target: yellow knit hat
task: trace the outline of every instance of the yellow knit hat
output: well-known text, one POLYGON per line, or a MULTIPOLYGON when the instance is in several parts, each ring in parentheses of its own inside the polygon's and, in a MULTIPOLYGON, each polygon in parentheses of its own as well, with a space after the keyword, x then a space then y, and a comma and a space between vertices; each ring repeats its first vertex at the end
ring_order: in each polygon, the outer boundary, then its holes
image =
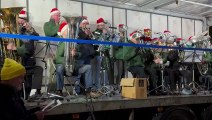
POLYGON ((9 80, 19 76, 26 73, 25 67, 13 60, 8 58, 6 58, 4 62, 4 64, 1 71, 1 80, 9 80))

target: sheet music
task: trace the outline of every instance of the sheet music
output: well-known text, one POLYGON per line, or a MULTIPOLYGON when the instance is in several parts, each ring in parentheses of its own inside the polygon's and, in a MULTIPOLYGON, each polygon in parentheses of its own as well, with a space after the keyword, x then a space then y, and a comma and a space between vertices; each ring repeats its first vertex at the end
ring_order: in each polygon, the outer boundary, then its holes
POLYGON ((202 62, 204 53, 204 51, 200 51, 196 50, 197 51, 191 50, 185 50, 184 61, 185 62, 202 62))

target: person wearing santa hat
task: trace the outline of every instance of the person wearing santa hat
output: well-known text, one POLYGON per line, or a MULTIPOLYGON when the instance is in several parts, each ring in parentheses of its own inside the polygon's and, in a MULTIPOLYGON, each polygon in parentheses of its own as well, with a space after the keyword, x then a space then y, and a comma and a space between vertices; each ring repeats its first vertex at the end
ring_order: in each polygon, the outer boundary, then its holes
POLYGON ((19 26, 19 33, 22 34, 38 35, 38 34, 30 24, 28 21, 28 17, 27 13, 26 8, 23 8, 19 13, 18 17, 18 21, 17 22, 19 26))
MULTIPOLYGON (((59 42, 59 44, 58 44, 55 58, 56 68, 56 90, 57 90, 56 94, 63 96, 62 89, 63 91, 64 81, 65 65, 64 67, 65 63, 65 54, 64 56, 65 48, 65 43, 63 42, 59 42)), ((57 34, 63 38, 67 38, 68 31, 67 33, 68 26, 68 23, 66 22, 62 22, 59 26, 57 34)))
POLYGON ((96 21, 97 27, 95 31, 93 31, 94 36, 95 34, 95 39, 98 40, 103 39, 101 38, 103 33, 104 32, 105 32, 104 28, 105 30, 105 20, 102 18, 100 18, 96 21))
MULTIPOLYGON (((124 61, 121 59, 117 59, 114 64, 114 68, 115 68, 114 72, 114 76, 116 76, 117 82, 118 83, 120 83, 121 78, 124 78, 125 76, 125 72, 124 72, 125 70, 124 65, 124 61)), ((118 27, 118 32, 120 33, 118 33, 120 37, 120 40, 117 42, 124 43, 126 40, 127 42, 127 37, 125 36, 126 30, 126 28, 123 28, 126 26, 123 24, 119 24, 118 27)), ((123 46, 115 46, 113 47, 114 49, 114 55, 118 55, 117 56, 121 55, 119 51, 122 50, 123 46)))
MULTIPOLYGON (((100 73, 101 67, 102 57, 100 56, 100 52, 98 51, 99 47, 99 45, 94 45, 94 49, 97 50, 96 55, 94 60, 95 62, 96 63, 92 64, 93 72, 95 76, 94 77, 95 80, 94 89, 98 91, 99 90, 100 90, 102 83, 101 84, 100 73)), ((95 40, 102 40, 103 38, 103 33, 106 33, 105 22, 106 21, 102 18, 98 18, 100 19, 97 19, 96 23, 97 27, 95 31, 93 31, 93 35, 95 36, 95 40)), ((108 80, 106 77, 106 81, 108 82, 108 80)), ((107 74, 107 73, 108 72, 104 73, 107 74)), ((106 84, 108 84, 107 82, 106 84)))
POLYGON ((27 110, 22 99, 19 97, 18 92, 19 91, 22 89, 22 85, 24 80, 24 77, 26 73, 26 70, 24 66, 11 59, 7 58, 5 58, 3 66, 1 70, 0 88, 0 94, 1 98, 0 101, 0 105, 1 117, 0 115, 1 120, 42 120, 44 119, 45 111, 40 111, 42 110, 38 107, 34 108, 30 110, 27 110))
MULTIPOLYGON (((148 49, 142 49, 138 47, 132 47, 124 46, 123 48, 119 50, 115 56, 116 59, 123 59, 127 64, 127 70, 131 73, 134 78, 143 78, 147 77, 146 75, 147 73, 150 77, 150 86, 151 86, 150 90, 155 89, 157 85, 157 81, 158 77, 156 75, 156 70, 149 66, 144 66, 147 64, 151 65, 151 63, 153 63, 154 56, 151 54, 150 53, 148 49), (148 62, 147 60, 148 58, 148 62)), ((135 31, 130 34, 130 38, 128 42, 129 43, 134 44, 138 44, 140 43, 141 35, 136 31, 135 31)), ((155 93, 150 93, 153 94, 155 93)))
MULTIPOLYGON (((92 78, 91 60, 94 58, 96 51, 95 53, 94 46, 91 44, 78 44, 78 47, 80 51, 81 55, 82 56, 78 59, 78 63, 81 63, 82 68, 80 68, 80 71, 85 71, 84 75, 85 75, 84 77, 84 81, 88 81, 85 83, 90 83, 88 84, 92 86, 89 88, 93 87, 92 84, 93 81, 92 78)), ((91 32, 90 33, 89 22, 87 18, 88 17, 84 17, 84 18, 80 24, 79 34, 78 38, 80 39, 87 40, 91 40, 93 36, 91 32)), ((97 97, 101 96, 101 93, 97 92, 98 93, 92 92, 91 91, 91 96, 93 97, 97 97)), ((78 77, 79 78, 80 78, 82 74, 79 74, 78 77)), ((88 87, 87 88, 88 93, 90 91, 88 87)), ((79 79, 78 79, 79 82, 80 79, 79 79)), ((79 87, 78 90, 79 92, 79 87)))
POLYGON ((44 32, 46 36, 51 37, 59 37, 57 33, 59 28, 59 24, 61 16, 61 12, 56 8, 52 8, 52 10, 50 12, 50 16, 51 16, 49 21, 44 24, 44 32))
MULTIPOLYGON (((94 50, 91 50, 90 49, 90 45, 79 44, 75 49, 71 49, 71 55, 75 57, 77 66, 78 66, 76 69, 76 81, 78 84, 83 73, 84 74, 85 92, 87 93, 92 97, 96 96, 97 95, 92 92, 91 93, 92 83, 92 73, 91 69, 90 60, 93 58, 92 55, 94 52, 94 50), (93 51, 93 53, 91 53, 92 51, 93 51)), ((60 42, 58 45, 58 48, 56 52, 56 60, 55 58, 56 66, 56 78, 57 94, 62 96, 63 95, 62 91, 64 84, 64 76, 65 68, 64 64, 65 58, 64 54, 65 50, 65 44, 64 42, 60 42)), ((68 23, 66 22, 62 22, 60 25, 58 32, 58 33, 62 38, 66 38, 68 33, 67 31, 68 27, 68 23)), ((76 86, 76 89, 75 89, 78 94, 81 93, 81 92, 78 86, 76 86)), ((87 21, 82 21, 80 25, 81 28, 79 29, 82 29, 84 22, 89 22, 87 21)), ((92 45, 91 44, 91 49, 92 49, 92 45)), ((81 36, 85 36, 87 35, 83 35, 81 36)))
MULTIPOLYGON (((27 73, 26 77, 25 78, 25 90, 26 98, 27 100, 30 94, 31 90, 32 89, 36 89, 36 96, 32 96, 34 97, 42 95, 41 94, 42 79, 43 69, 41 66, 36 66, 36 61, 34 55, 35 49, 34 44, 34 40, 21 40, 21 46, 19 47, 17 47, 17 51, 18 55, 22 58, 22 64, 26 67, 27 73), (33 80, 31 79, 34 78, 33 80)), ((26 35, 28 35, 39 36, 39 35, 35 30, 29 23, 27 20, 28 20, 28 17, 26 9, 25 8, 21 10, 18 17, 18 22, 17 20, 19 27, 19 34, 26 35)), ((21 94, 24 96, 22 92, 21 94)))
POLYGON ((124 24, 119 24, 118 27, 120 39, 120 42, 125 42, 125 36, 126 28, 124 24))
MULTIPOLYGON (((120 50, 118 51, 121 53, 118 53, 115 55, 116 59, 124 59, 122 60, 126 61, 127 65, 127 70, 132 73, 133 77, 136 78, 143 78, 145 77, 144 68, 144 58, 139 55, 138 52, 139 48, 135 47, 129 47, 125 46, 120 50)), ((140 38, 136 37, 138 33, 135 31, 130 34, 130 38, 128 42, 128 43, 135 44, 139 44, 140 38)))
POLYGON ((90 40, 92 39, 92 34, 90 30, 89 22, 86 16, 84 16, 83 15, 82 20, 79 26, 80 26, 78 37, 79 39, 90 40))

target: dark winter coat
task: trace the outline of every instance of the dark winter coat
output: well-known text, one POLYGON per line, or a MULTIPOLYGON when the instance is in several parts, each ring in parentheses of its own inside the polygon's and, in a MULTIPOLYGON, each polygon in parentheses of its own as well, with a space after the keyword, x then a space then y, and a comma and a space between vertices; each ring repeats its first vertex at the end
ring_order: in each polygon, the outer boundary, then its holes
MULTIPOLYGON (((35 64, 34 52, 35 52, 34 42, 35 40, 23 40, 21 41, 22 43, 20 47, 17 47, 17 51, 19 56, 21 56, 22 60, 22 64, 25 66, 34 66, 35 64)), ((32 28, 28 31, 23 31, 23 29, 20 33, 24 35, 28 35, 39 36, 39 34, 33 29, 35 28, 32 28)))
MULTIPOLYGON (((90 60, 93 58, 95 51, 93 45, 89 44, 79 44, 76 46, 77 54, 77 58, 75 59, 79 60, 83 60, 84 62, 84 64, 90 64, 90 60)), ((64 54, 65 50, 65 44, 64 42, 60 42, 58 45, 57 51, 56 54, 56 64, 65 64, 65 58, 64 54)), ((79 30, 78 39, 89 40, 90 38, 91 37, 87 36, 81 29, 79 30)))
POLYGON ((16 89, 8 85, 0 84, 0 97, 1 95, 0 104, 0 120, 37 120, 37 118, 35 114, 33 113, 35 112, 39 110, 41 109, 39 108, 35 108, 30 110, 26 110, 26 106, 25 108, 24 103, 20 97, 19 97, 17 92, 16 89))
MULTIPOLYGON (((90 60, 94 57, 95 52, 94 47, 92 44, 78 44, 79 50, 81 54, 81 57, 79 59, 84 61, 84 64, 90 64, 90 60)), ((82 29, 79 30, 78 39, 87 40, 91 40, 90 36, 85 33, 82 29)))

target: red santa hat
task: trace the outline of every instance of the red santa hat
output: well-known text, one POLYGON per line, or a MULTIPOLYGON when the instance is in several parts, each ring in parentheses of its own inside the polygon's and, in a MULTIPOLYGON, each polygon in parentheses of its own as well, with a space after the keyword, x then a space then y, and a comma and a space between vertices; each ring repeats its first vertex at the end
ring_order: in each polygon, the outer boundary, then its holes
POLYGON ((130 33, 130 39, 134 38, 132 37, 137 34, 137 37, 139 33, 137 32, 139 31, 132 31, 134 32, 130 33))
POLYGON ((184 39, 181 38, 176 38, 176 41, 180 41, 184 39))
POLYGON ((118 27, 120 28, 124 26, 124 24, 119 24, 118 27))
POLYGON ((99 18, 97 21, 97 24, 101 24, 105 22, 103 18, 99 18))
POLYGON ((151 30, 149 29, 144 29, 144 32, 149 32, 151 30))
POLYGON ((57 13, 61 13, 60 12, 57 8, 52 8, 52 11, 51 9, 50 14, 51 16, 57 13))
POLYGON ((83 19, 81 23, 89 23, 88 19, 87 21, 87 16, 82 16, 83 19))
POLYGON ((19 13, 19 18, 27 18, 27 15, 26 8, 23 8, 19 13))
POLYGON ((188 40, 191 41, 189 40, 193 39, 193 36, 190 36, 188 40))
POLYGON ((167 30, 166 31, 165 29, 164 34, 170 34, 171 32, 167 30))
POLYGON ((62 34, 66 29, 67 31, 68 25, 68 23, 64 21, 64 22, 61 23, 58 31, 58 35, 62 35, 62 34))

